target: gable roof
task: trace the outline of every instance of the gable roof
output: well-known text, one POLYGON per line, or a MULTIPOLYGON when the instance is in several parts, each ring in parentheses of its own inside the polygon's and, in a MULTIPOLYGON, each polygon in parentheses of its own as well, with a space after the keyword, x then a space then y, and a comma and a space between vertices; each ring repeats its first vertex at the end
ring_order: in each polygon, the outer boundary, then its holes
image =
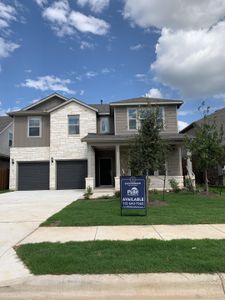
POLYGON ((64 101, 68 101, 68 98, 65 97, 57 93, 54 93, 44 98, 40 99, 40 100, 29 105, 22 109, 22 110, 26 110, 25 111, 30 109, 44 102, 49 100, 50 99, 54 97, 57 97, 64 101))
POLYGON ((50 113, 62 107, 74 102, 75 103, 79 104, 92 110, 96 112, 98 112, 98 109, 95 108, 81 101, 74 98, 72 98, 72 99, 61 104, 48 111, 50 113))
POLYGON ((98 114, 103 115, 109 115, 110 113, 110 105, 108 104, 91 104, 89 105, 97 109, 98 110, 98 114))
MULTIPOLYGON (((219 109, 214 112, 210 114, 206 117, 206 120, 210 121, 211 120, 214 118, 216 119, 222 112, 222 120, 224 124, 225 126, 225 108, 221 108, 223 109, 219 109)), ((186 127, 179 132, 181 133, 185 133, 197 126, 201 124, 204 120, 204 118, 202 118, 198 120, 193 122, 186 127)), ((221 121, 221 120, 217 119, 217 121, 221 121)))
POLYGON ((179 107, 183 104, 183 100, 179 100, 165 99, 159 98, 139 97, 138 98, 134 98, 122 100, 110 103, 110 106, 118 106, 135 105, 146 105, 149 104, 147 103, 156 105, 163 104, 175 104, 179 107))
POLYGON ((12 122, 12 118, 8 116, 0 116, 0 133, 8 127, 12 122))

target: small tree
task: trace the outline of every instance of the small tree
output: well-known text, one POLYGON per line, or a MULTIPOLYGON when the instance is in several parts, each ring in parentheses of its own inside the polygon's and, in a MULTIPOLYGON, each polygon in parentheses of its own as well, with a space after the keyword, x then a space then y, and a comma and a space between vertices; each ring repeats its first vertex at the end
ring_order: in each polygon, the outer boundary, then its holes
POLYGON ((196 157, 196 165, 199 170, 203 171, 204 175, 205 185, 205 190, 207 194, 209 190, 208 183, 209 183, 208 178, 208 170, 216 166, 223 160, 225 155, 224 146, 222 146, 223 134, 223 127, 219 128, 218 127, 215 119, 209 118, 209 107, 205 107, 205 102, 202 103, 198 110, 202 112, 203 116, 203 120, 195 129, 195 135, 193 138, 189 137, 186 137, 186 148, 191 152, 192 156, 196 157))
POLYGON ((132 174, 137 175, 147 175, 147 192, 149 189, 149 170, 156 170, 161 169, 165 164, 165 158, 167 146, 162 140, 160 136, 160 132, 163 127, 163 121, 158 107, 153 107, 149 106, 145 109, 140 111, 138 115, 139 126, 138 133, 130 143, 129 164, 132 174))

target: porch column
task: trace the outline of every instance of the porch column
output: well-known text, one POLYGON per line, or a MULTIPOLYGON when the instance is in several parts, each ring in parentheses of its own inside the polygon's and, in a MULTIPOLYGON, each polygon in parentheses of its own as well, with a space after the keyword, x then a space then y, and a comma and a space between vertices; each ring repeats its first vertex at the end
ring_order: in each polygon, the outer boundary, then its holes
POLYGON ((120 169, 120 145, 116 145, 116 177, 120 177, 121 172, 120 169))
POLYGON ((88 176, 85 180, 86 182, 86 190, 89 187, 91 187, 93 190, 95 186, 95 152, 92 146, 91 145, 87 145, 87 150, 88 166, 87 165, 88 171, 88 176))
POLYGON ((120 145, 116 145, 116 170, 115 185, 115 190, 118 191, 120 190, 120 177, 121 173, 120 168, 120 145))

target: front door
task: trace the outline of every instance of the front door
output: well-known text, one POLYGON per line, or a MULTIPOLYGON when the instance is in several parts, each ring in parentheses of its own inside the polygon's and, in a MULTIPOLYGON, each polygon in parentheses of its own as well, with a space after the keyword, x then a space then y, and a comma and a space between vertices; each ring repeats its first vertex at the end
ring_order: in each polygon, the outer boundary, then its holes
POLYGON ((100 185, 112 185, 112 162, 111 158, 100 158, 99 169, 100 181, 100 185))

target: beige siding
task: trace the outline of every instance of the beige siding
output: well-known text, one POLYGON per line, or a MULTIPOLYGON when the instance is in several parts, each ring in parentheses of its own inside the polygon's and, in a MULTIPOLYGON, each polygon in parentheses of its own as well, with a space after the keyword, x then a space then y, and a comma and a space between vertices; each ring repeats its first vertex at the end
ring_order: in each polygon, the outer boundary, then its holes
POLYGON ((50 117, 48 116, 42 116, 42 130, 41 137, 28 137, 28 117, 26 116, 19 116, 15 117, 14 118, 14 147, 48 147, 50 144, 50 117))
POLYGON ((8 156, 10 155, 9 140, 9 132, 13 132, 13 125, 10 125, 8 128, 3 131, 0 135, 0 154, 2 154, 8 156))
POLYGON ((172 146, 175 148, 171 150, 168 155, 167 162, 168 176, 182 176, 182 168, 181 163, 182 165, 181 156, 181 148, 177 146, 172 146))
MULTIPOLYGON (((134 134, 135 130, 128 130, 128 118, 127 111, 128 107, 115 107, 114 114, 114 118, 116 123, 115 126, 116 130, 115 134, 119 135, 122 134, 126 134, 124 135, 130 134, 134 134)), ((177 121, 177 109, 176 105, 166 105, 164 106, 165 110, 165 127, 164 131, 169 133, 173 133, 178 132, 177 121)))
POLYGON ((48 100, 43 102, 43 103, 38 104, 35 106, 31 108, 30 109, 30 110, 45 111, 52 109, 57 106, 65 102, 60 98, 56 96, 48 100))

